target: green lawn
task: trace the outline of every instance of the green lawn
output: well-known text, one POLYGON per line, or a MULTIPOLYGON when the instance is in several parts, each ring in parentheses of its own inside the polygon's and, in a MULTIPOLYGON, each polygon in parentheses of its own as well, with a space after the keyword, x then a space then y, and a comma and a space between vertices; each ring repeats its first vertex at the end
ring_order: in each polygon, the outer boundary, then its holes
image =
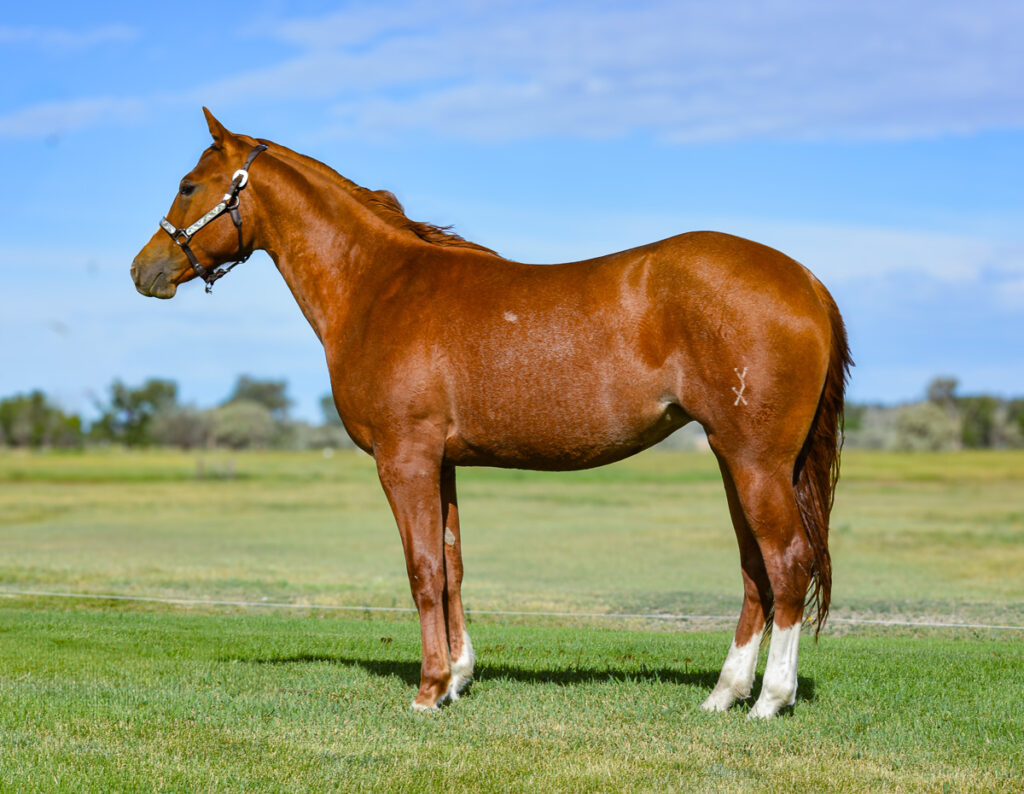
MULTIPOLYGON (((459 472, 468 600, 479 676, 469 695, 437 716, 414 715, 408 709, 418 675, 418 629, 409 616, 169 605, 11 596, 0 600, 0 791, 399 790, 1020 791, 1024 772, 1024 631, 866 627, 836 622, 816 644, 806 637, 801 652, 800 698, 794 710, 767 724, 747 724, 746 705, 713 717, 697 709, 717 677, 732 620, 713 624, 487 616, 491 609, 734 614, 741 594, 738 562, 716 466, 708 455, 653 451, 612 467, 569 475, 479 470, 459 472)), ((111 453, 0 455, 0 589, 408 607, 410 600, 397 534, 370 460, 363 455, 111 453)), ((1024 625, 1024 453, 969 453, 929 456, 847 453, 834 519, 835 617, 917 618, 1024 625)))
POLYGON ((800 699, 792 713, 766 724, 747 722, 745 704, 724 715, 707 715, 697 708, 716 678, 727 635, 485 625, 471 626, 479 655, 479 678, 468 695, 438 715, 419 715, 407 709, 418 677, 418 630, 412 621, 334 620, 267 615, 222 616, 35 608, 0 610, 1 785, 13 791, 285 791, 647 791, 651 790, 772 791, 1019 791, 1024 767, 1021 640, 967 635, 825 637, 817 646, 807 641, 802 655, 800 699))

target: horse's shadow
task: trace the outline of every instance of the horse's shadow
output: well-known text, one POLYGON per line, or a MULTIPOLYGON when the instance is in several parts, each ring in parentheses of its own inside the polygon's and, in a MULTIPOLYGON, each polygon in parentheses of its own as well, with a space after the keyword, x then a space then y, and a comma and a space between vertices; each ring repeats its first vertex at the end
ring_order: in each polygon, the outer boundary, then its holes
MULTIPOLYGON (((508 664, 478 664, 474 676, 475 683, 507 681, 568 686, 615 682, 624 683, 640 682, 669 683, 711 690, 718 681, 718 670, 682 670, 671 668, 628 668, 575 666, 534 669, 508 664)), ((395 677, 412 686, 418 686, 420 679, 420 663, 406 661, 392 661, 331 654, 298 654, 289 656, 235 659, 251 664, 272 665, 323 663, 358 667, 372 675, 384 678, 395 677)), ((815 683, 813 678, 798 676, 798 702, 812 702, 815 698, 815 683)), ((760 691, 763 675, 757 674, 752 690, 754 697, 760 691)))

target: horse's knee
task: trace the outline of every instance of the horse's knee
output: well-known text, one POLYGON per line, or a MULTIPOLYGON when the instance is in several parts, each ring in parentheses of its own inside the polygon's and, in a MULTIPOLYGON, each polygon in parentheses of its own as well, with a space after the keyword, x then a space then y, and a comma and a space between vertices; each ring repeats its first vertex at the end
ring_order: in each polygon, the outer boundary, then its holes
POLYGON ((421 611, 428 611, 442 604, 444 597, 445 578, 443 568, 435 563, 422 562, 415 563, 409 577, 412 596, 417 608, 421 611))

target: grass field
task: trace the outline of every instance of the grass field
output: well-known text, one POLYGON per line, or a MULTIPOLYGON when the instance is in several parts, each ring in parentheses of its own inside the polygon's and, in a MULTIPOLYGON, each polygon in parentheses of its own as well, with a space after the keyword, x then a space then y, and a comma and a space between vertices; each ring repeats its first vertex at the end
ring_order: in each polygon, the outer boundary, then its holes
MULTIPOLYGON (((439 715, 424 718, 407 712, 418 675, 418 629, 409 616, 74 600, 22 595, 0 599, 0 790, 536 790, 1021 791, 1024 777, 1024 631, 867 626, 836 621, 817 645, 805 638, 801 655, 800 698, 792 712, 764 726, 745 722, 745 704, 727 715, 707 716, 697 709, 716 679, 733 622, 494 617, 487 610, 735 614, 740 594, 738 562, 716 466, 710 455, 652 452, 613 467, 565 475, 470 469, 459 473, 466 569, 465 593, 478 660, 478 679, 469 696, 439 715)), ((360 455, 111 453, 0 455, 0 590, 408 607, 410 603, 398 536, 369 458, 360 455)), ((834 616, 1024 625, 1024 453, 981 453, 923 456, 848 452, 833 522, 834 616)))

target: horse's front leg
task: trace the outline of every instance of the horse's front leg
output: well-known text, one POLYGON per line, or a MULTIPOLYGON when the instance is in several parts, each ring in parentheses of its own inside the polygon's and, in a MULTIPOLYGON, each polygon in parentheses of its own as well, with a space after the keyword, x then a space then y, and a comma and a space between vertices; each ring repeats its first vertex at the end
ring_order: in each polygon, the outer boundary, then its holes
POLYGON ((411 590, 420 617, 422 646, 422 663, 420 688, 412 704, 415 710, 435 710, 448 695, 452 677, 446 620, 445 585, 444 533, 441 498, 441 454, 408 443, 374 446, 379 476, 395 516, 402 540, 411 590))
POLYGON ((444 528, 445 594, 446 623, 452 675, 447 695, 453 700, 458 699, 460 692, 471 682, 474 666, 474 653, 466 627, 461 594, 463 571, 461 540, 456 491, 454 466, 447 464, 442 467, 441 478, 441 499, 444 528))

